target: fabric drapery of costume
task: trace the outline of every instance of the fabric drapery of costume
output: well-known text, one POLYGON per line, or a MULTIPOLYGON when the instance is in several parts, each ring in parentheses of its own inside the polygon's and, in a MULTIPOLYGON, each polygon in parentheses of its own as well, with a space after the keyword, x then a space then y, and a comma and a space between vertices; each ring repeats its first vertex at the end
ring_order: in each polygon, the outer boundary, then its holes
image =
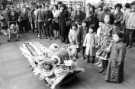
POLYGON ((100 57, 104 60, 107 60, 108 56, 108 52, 105 52, 105 50, 110 44, 112 39, 111 38, 111 34, 113 30, 113 26, 112 25, 102 24, 101 24, 100 28, 98 30, 97 36, 98 34, 97 39, 97 43, 99 47, 98 51, 96 52, 96 56, 99 57, 100 57))
POLYGON ((125 62, 124 58, 125 60, 126 51, 126 47, 124 43, 120 42, 116 43, 113 43, 112 47, 111 48, 111 53, 109 58, 109 62, 106 75, 105 78, 106 81, 119 83, 123 81, 124 69, 124 60, 125 62))

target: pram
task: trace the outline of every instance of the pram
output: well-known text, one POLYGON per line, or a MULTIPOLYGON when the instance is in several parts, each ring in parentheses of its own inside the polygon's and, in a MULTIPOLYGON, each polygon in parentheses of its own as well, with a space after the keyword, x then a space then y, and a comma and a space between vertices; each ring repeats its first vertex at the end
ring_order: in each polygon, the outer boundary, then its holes
MULTIPOLYGON (((20 48, 23 54, 28 60, 33 69, 33 73, 38 76, 39 76, 40 79, 45 81, 48 86, 52 89, 56 89, 55 88, 63 83, 63 81, 65 82, 69 82, 67 81, 67 77, 70 77, 72 79, 77 73, 82 72, 85 70, 77 65, 77 62, 73 60, 69 57, 68 50, 68 48, 58 48, 58 46, 55 52, 53 48, 54 47, 48 47, 50 48, 45 47, 41 44, 38 42, 27 42, 23 44, 24 45, 20 48)), ((54 46, 56 46, 55 44, 54 46)))

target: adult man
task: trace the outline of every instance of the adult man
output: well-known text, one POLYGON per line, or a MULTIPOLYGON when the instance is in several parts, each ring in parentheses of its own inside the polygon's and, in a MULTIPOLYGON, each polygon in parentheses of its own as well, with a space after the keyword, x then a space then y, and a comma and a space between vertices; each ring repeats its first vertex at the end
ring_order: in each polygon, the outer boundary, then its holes
POLYGON ((131 12, 130 12, 127 20, 125 26, 126 24, 127 39, 128 37, 127 44, 127 45, 130 49, 133 45, 133 34, 135 30, 135 2, 134 0, 131 4, 131 12))
POLYGON ((76 14, 74 20, 77 21, 81 22, 85 19, 86 15, 85 12, 81 11, 81 7, 78 7, 76 11, 76 14))
POLYGON ((45 30, 47 38, 49 37, 51 40, 53 36, 53 32, 52 23, 53 15, 52 11, 51 11, 49 6, 48 7, 47 3, 45 9, 46 7, 45 15, 45 30))
POLYGON ((66 31, 67 31, 66 24, 67 19, 68 17, 68 13, 67 9, 65 5, 63 5, 60 7, 60 11, 59 22, 60 34, 61 38, 60 36, 62 42, 66 42, 67 38, 68 35, 66 31))
POLYGON ((130 14, 131 8, 130 4, 128 3, 126 3, 124 7, 124 11, 123 18, 122 25, 124 25, 124 41, 127 41, 128 43, 128 34, 126 33, 128 33, 126 29, 126 25, 130 14))
POLYGON ((41 38, 44 36, 44 25, 45 15, 43 10, 42 5, 39 5, 39 9, 38 9, 36 18, 38 30, 38 37, 41 38))
POLYGON ((25 6, 22 8, 21 9, 20 14, 21 12, 19 19, 19 28, 21 32, 26 32, 30 29, 28 27, 29 21, 27 8, 25 6))
POLYGON ((114 22, 116 26, 121 27, 121 23, 123 19, 123 14, 121 10, 122 6, 121 4, 116 4, 115 6, 115 10, 114 15, 115 21, 114 22))

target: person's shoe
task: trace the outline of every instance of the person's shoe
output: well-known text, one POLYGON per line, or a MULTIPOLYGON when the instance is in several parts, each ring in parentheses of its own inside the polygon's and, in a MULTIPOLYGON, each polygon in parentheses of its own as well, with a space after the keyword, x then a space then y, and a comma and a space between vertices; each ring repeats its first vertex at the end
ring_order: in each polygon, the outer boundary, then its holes
POLYGON ((48 36, 46 36, 46 39, 48 39, 48 36))
POLYGON ((9 39, 6 41, 11 42, 11 40, 9 39))
POLYGON ((57 37, 53 38, 56 40, 57 40, 57 37))
POLYGON ((99 73, 103 73, 104 72, 104 68, 100 68, 102 69, 99 69, 99 73))
POLYGON ((87 63, 91 63, 91 60, 89 59, 87 59, 87 63))
POLYGON ((132 48, 132 46, 128 46, 128 48, 132 48))
POLYGON ((19 39, 14 40, 17 41, 19 41, 19 39))
POLYGON ((47 39, 47 36, 44 36, 45 39, 47 39))
POLYGON ((51 36, 50 39, 51 40, 52 40, 51 36))
POLYGON ((96 66, 100 68, 101 66, 102 68, 102 63, 100 63, 96 66))
POLYGON ((108 80, 104 80, 109 83, 111 82, 108 80))
POLYGON ((83 56, 83 60, 86 60, 86 58, 87 57, 83 56))
POLYGON ((40 35, 38 33, 38 38, 40 38, 40 35))
POLYGON ((65 41, 65 44, 68 44, 68 41, 65 41))
POLYGON ((42 36, 40 34, 39 38, 42 39, 42 36))
POLYGON ((63 41, 62 39, 62 43, 65 43, 64 39, 63 41))

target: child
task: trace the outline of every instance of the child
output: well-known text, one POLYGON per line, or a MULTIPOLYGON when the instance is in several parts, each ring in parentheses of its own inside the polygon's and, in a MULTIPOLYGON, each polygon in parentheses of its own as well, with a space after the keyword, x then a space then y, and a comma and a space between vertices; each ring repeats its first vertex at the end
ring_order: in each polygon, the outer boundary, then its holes
POLYGON ((114 33, 112 39, 113 37, 113 41, 112 44, 109 49, 105 50, 108 51, 110 51, 109 63, 108 65, 106 74, 105 79, 106 81, 111 82, 121 83, 123 80, 123 76, 124 70, 123 72, 124 68, 124 61, 126 53, 126 46, 123 42, 122 37, 123 39, 123 34, 119 32, 115 32, 117 33, 114 33))
POLYGON ((19 38, 19 33, 18 35, 19 30, 18 25, 12 24, 11 24, 9 29, 8 30, 8 41, 11 41, 12 39, 18 40, 19 38), (13 37, 14 37, 15 38, 13 38, 13 37))
POLYGON ((89 31, 86 35, 84 40, 83 47, 85 47, 85 54, 87 57, 87 62, 90 63, 94 63, 95 55, 95 34, 93 32, 93 27, 92 29, 90 26, 89 31))
POLYGON ((103 71, 105 70, 107 66, 106 66, 108 61, 107 58, 107 56, 108 54, 104 52, 104 49, 110 44, 112 33, 114 28, 113 24, 112 26, 114 20, 112 15, 110 14, 105 14, 104 19, 104 23, 101 23, 100 21, 99 26, 100 26, 97 32, 98 40, 97 38, 98 42, 97 41, 98 45, 98 49, 99 48, 97 52, 96 53, 96 57, 98 58, 98 62, 96 64, 99 68, 100 66, 100 70, 99 73, 105 72, 103 71))
POLYGON ((78 44, 77 39, 77 25, 75 24, 73 24, 69 32, 68 38, 70 43, 70 44, 75 45, 77 45, 78 44))
MULTIPOLYGON (((78 34, 77 25, 75 24, 73 24, 69 32, 68 38, 70 43, 70 45, 76 45, 76 48, 78 48, 78 34)), ((78 53, 77 52, 77 54, 78 54, 78 53)), ((78 56, 77 55, 77 57, 78 57, 78 56)))

